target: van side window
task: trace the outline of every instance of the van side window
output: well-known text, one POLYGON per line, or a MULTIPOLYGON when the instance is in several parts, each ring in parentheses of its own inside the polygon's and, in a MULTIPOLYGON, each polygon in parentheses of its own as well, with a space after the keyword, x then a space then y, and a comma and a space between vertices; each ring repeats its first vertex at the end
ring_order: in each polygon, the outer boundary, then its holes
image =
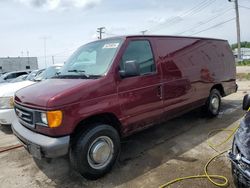
POLYGON ((135 61, 139 64, 140 70, 140 75, 156 72, 156 67, 154 62, 153 55, 149 41, 145 40, 140 40, 136 41, 131 41, 128 46, 123 55, 122 58, 120 65, 120 70, 124 70, 124 63, 127 61, 135 61))

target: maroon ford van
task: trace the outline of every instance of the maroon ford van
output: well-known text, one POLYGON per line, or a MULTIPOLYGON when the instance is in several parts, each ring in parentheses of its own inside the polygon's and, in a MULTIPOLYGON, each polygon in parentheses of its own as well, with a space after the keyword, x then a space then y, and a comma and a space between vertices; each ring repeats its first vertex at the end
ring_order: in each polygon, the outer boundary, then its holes
POLYGON ((69 153, 72 165, 85 177, 89 179, 95 179, 101 177, 111 169, 117 158, 120 150, 120 138, 126 136, 155 124, 169 119, 198 107, 204 106, 209 116, 216 116, 220 111, 221 98, 236 91, 237 87, 235 78, 236 72, 234 57, 227 41, 214 39, 167 36, 125 36, 104 39, 92 42, 82 46, 71 56, 56 77, 30 86, 18 91, 15 96, 15 106, 17 118, 12 127, 14 133, 34 157, 41 158, 52 158, 64 155, 69 153))

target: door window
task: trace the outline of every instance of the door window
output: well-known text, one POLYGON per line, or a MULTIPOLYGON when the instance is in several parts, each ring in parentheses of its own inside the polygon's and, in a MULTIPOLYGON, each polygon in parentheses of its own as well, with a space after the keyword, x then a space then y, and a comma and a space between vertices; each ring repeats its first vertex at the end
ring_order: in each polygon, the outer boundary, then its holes
POLYGON ((16 77, 18 77, 22 75, 27 74, 27 72, 17 72, 16 75, 16 77))
POLYGON ((17 73, 12 73, 8 75, 5 79, 5 80, 12 79, 17 77, 16 74, 17 73))
POLYGON ((154 61, 153 55, 149 41, 145 40, 139 40, 137 41, 131 41, 128 46, 123 55, 122 58, 120 65, 120 69, 123 70, 124 70, 124 65, 126 61, 136 61, 139 65, 140 71, 140 75, 143 75, 152 73, 156 72, 156 67, 154 61))

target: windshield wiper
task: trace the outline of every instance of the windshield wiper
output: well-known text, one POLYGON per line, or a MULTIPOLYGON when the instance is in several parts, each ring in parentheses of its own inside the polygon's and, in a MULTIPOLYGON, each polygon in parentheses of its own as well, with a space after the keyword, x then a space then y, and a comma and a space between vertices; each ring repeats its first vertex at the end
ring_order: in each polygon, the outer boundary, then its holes
POLYGON ((80 78, 84 77, 82 78, 92 79, 96 79, 101 77, 101 75, 94 75, 90 74, 90 75, 85 73, 85 72, 86 71, 82 70, 73 69, 71 70, 66 71, 68 72, 81 73, 77 75, 67 74, 61 74, 61 72, 57 72, 55 76, 51 78, 65 78, 63 79, 67 78, 65 79, 70 78, 80 78))
POLYGON ((87 75, 90 77, 88 77, 84 75, 69 75, 65 74, 67 75, 61 74, 63 75, 58 75, 51 78, 62 79, 71 79, 80 78, 93 79, 97 79, 101 77, 101 75, 87 75))
POLYGON ((81 73, 81 75, 87 78, 89 78, 89 75, 85 73, 85 70, 81 70, 73 69, 71 70, 66 71, 68 72, 81 73))

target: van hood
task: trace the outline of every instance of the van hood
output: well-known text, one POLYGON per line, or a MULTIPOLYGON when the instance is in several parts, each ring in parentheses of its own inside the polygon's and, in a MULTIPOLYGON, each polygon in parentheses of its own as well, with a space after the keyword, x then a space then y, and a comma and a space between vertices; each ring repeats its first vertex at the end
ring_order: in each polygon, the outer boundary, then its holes
POLYGON ((7 97, 14 96, 15 92, 18 91, 18 90, 30 85, 34 84, 35 82, 27 80, 28 81, 23 81, 14 83, 10 83, 2 84, 0 86, 0 97, 7 97))
POLYGON ((55 108, 60 106, 65 105, 79 101, 81 97, 85 96, 85 98, 90 97, 89 93, 91 92, 91 88, 94 88, 95 83, 98 80, 92 79, 48 79, 18 91, 15 96, 15 101, 18 103, 35 108, 47 109, 48 108, 55 108), (89 88, 86 91, 83 87, 89 88), (82 94, 84 89, 84 95, 82 94))

